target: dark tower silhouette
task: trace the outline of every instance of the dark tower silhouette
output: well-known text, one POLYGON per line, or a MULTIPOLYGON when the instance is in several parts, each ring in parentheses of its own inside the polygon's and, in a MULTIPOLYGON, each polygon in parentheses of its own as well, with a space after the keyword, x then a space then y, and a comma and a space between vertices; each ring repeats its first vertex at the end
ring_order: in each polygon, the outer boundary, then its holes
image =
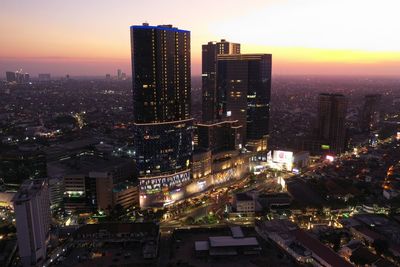
POLYGON ((364 104, 360 113, 360 128, 363 132, 367 132, 371 131, 376 130, 377 127, 380 120, 380 105, 382 96, 379 94, 373 94, 369 95, 366 95, 364 104))
POLYGON ((272 54, 240 54, 238 55, 218 55, 217 62, 217 77, 216 116, 218 120, 238 120, 238 125, 242 126, 241 133, 243 144, 250 140, 266 139, 269 132, 269 117, 271 89, 272 54))
POLYGON ((324 93, 319 95, 318 102, 318 137, 323 144, 328 145, 331 151, 337 153, 341 153, 345 150, 346 136, 346 130, 345 125, 347 109, 347 100, 344 95, 338 94, 326 94, 324 93))
POLYGON ((217 55, 227 55, 240 54, 240 44, 228 42, 223 39, 219 42, 209 42, 202 46, 202 122, 215 122, 216 118, 216 73, 217 55))
POLYGON ((190 165, 192 153, 192 121, 190 107, 191 88, 190 55, 190 32, 176 28, 171 25, 150 26, 146 24, 131 27, 132 77, 133 83, 134 126, 134 141, 137 165, 140 183, 140 197, 141 207, 161 205, 165 202, 170 200, 170 195, 173 190, 178 189, 190 180, 190 165))

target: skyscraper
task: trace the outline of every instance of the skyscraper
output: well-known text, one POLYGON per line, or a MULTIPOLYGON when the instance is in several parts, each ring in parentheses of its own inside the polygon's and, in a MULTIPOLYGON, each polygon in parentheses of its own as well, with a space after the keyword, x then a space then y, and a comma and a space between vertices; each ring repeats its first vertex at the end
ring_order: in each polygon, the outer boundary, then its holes
POLYGON ((50 227, 50 207, 48 187, 47 181, 43 179, 37 179, 35 180, 26 180, 21 186, 19 190, 13 198, 14 208, 16 216, 16 222, 18 246, 20 258, 23 266, 34 266, 46 259, 46 242, 50 227))
POLYGON ((22 69, 19 70, 14 72, 8 71, 6 73, 6 78, 7 82, 25 83, 28 83, 30 80, 30 76, 28 73, 24 73, 23 74, 22 69))
POLYGON ((379 94, 369 94, 371 95, 366 95, 365 98, 364 104, 360 113, 360 129, 365 132, 371 131, 376 129, 380 120, 380 104, 382 96, 379 94))
POLYGON ((192 121, 190 107, 191 88, 190 63, 190 32, 176 28, 171 25, 150 26, 146 23, 140 26, 131 26, 131 44, 134 116, 134 137, 136 161, 140 183, 140 201, 141 207, 158 206, 173 199, 175 190, 179 191, 184 184, 190 181, 190 165, 192 153, 192 121))
POLYGON ((345 150, 346 135, 346 131, 345 124, 347 108, 347 100, 344 95, 338 94, 329 94, 323 93, 319 95, 318 102, 318 137, 324 146, 329 146, 330 151, 337 153, 341 153, 345 150))
POLYGON ((7 71, 6 74, 6 78, 7 82, 15 82, 16 80, 16 74, 15 72, 7 71))
POLYGON ((272 54, 238 54, 236 55, 217 55, 216 108, 216 116, 218 120, 238 120, 238 125, 242 126, 241 133, 243 144, 251 140, 255 140, 266 139, 269 132, 269 118, 271 87, 272 54))
POLYGON ((223 39, 219 42, 209 42, 202 46, 202 122, 214 122, 216 119, 216 73, 217 55, 225 54, 240 54, 240 44, 228 42, 223 39))

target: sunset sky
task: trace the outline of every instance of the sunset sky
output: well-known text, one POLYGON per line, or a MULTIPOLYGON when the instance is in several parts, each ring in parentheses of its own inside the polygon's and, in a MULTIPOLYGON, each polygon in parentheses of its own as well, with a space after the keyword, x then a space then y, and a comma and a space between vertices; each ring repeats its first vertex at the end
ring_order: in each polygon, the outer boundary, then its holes
POLYGON ((201 44, 222 39, 242 43, 242 53, 273 53, 273 73, 281 75, 297 74, 370 75, 400 75, 400 0, 392 0, 228 0, 152 0, 0 0, 0 76, 4 76, 5 70, 15 70, 21 68, 35 76, 40 72, 49 72, 55 75, 104 75, 108 73, 115 74, 118 67, 130 75, 130 53, 129 26, 146 22, 152 25, 169 24, 191 31, 192 65, 192 75, 200 75, 201 67, 201 44))

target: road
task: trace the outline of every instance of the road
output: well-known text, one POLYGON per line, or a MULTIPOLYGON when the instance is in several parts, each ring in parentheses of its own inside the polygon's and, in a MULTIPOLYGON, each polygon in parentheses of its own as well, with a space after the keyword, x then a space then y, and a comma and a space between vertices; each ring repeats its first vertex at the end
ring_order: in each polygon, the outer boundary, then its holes
POLYGON ((162 230, 160 231, 159 250, 158 265, 159 267, 163 267, 167 266, 170 260, 171 246, 172 231, 170 230, 162 230))
MULTIPOLYGON (((173 214, 174 209, 173 208, 169 210, 170 216, 163 219, 160 225, 161 229, 167 230, 172 230, 176 228, 187 227, 193 227, 194 225, 188 225, 186 221, 189 216, 196 220, 213 213, 216 218, 217 222, 213 224, 206 224, 205 227, 209 226, 214 227, 220 225, 225 225, 233 222, 225 220, 224 216, 226 205, 229 204, 235 193, 253 190, 260 192, 275 192, 277 187, 275 179, 267 178, 266 174, 260 174, 250 184, 249 176, 242 180, 237 180, 233 183, 213 189, 187 200, 187 206, 183 208, 179 207, 179 213, 173 214), (195 202, 194 199, 198 199, 201 201, 201 205, 196 207, 189 207, 195 202)), ((248 225, 250 222, 246 220, 242 222, 240 221, 234 222, 239 224, 248 225)))

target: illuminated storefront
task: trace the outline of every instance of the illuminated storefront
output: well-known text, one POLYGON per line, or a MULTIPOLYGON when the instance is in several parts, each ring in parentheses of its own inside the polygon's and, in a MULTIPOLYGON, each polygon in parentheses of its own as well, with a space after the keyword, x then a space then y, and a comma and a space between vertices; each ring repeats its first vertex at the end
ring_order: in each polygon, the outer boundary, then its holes
POLYGON ((140 200, 139 198, 141 208, 152 207, 162 207, 164 204, 184 198, 186 194, 185 191, 186 191, 185 186, 191 181, 190 174, 190 170, 185 171, 165 176, 149 177, 141 178, 139 186, 140 188, 140 200))

